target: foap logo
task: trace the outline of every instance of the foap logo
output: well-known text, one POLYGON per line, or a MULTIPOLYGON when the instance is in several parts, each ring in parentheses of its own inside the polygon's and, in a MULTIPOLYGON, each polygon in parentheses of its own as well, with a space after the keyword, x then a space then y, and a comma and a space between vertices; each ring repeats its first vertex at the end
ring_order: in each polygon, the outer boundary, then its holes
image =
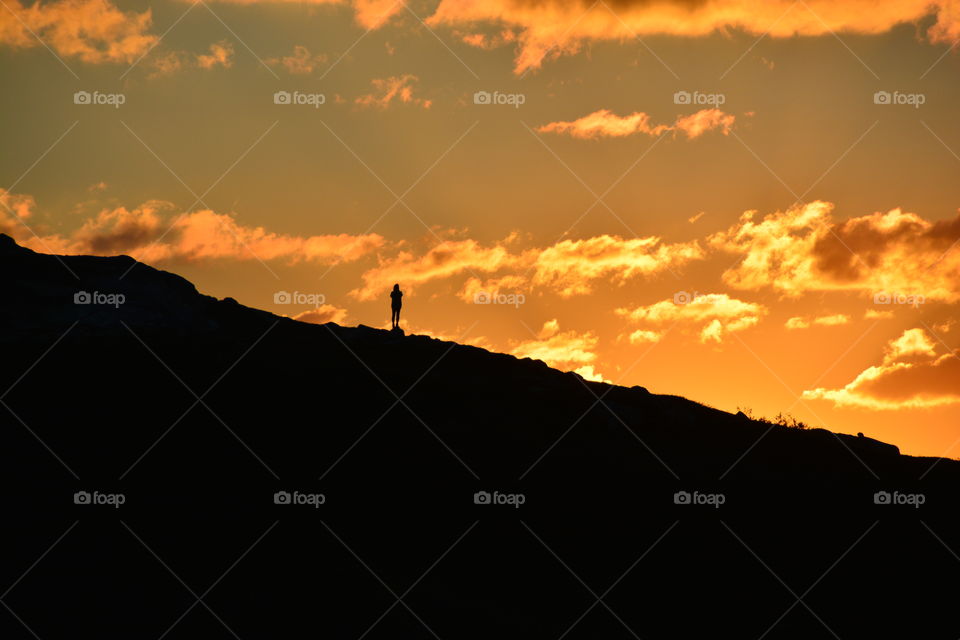
POLYGON ((682 291, 678 291, 673 295, 674 304, 681 305, 689 304, 695 302, 704 295, 696 291, 692 292, 682 291))
POLYGON ((325 295, 317 293, 305 293, 297 291, 292 292, 282 291, 274 292, 274 304, 284 304, 311 305, 318 307, 325 303, 325 295))
POLYGON ((326 502, 325 494, 319 493, 304 493, 297 491, 290 492, 284 491, 279 491, 274 494, 273 500, 275 505, 291 505, 310 506, 314 508, 318 508, 326 502))
POLYGON ((79 291, 74 294, 74 304, 79 305, 108 305, 116 308, 125 303, 125 295, 121 293, 104 293, 96 291, 92 292, 83 291, 79 291))
POLYGON ((73 498, 74 504, 79 505, 111 506, 117 509, 126 502, 126 498, 124 494, 120 493, 102 493, 98 491, 89 492, 87 491, 79 491, 74 493, 73 498))
POLYGON ((516 308, 525 303, 525 295, 521 293, 512 293, 508 294, 499 292, 500 291, 491 293, 486 291, 479 291, 474 296, 473 300, 474 304, 492 304, 511 305, 516 308))
POLYGON ((874 504, 879 505, 892 505, 911 506, 917 509, 926 502, 925 494, 919 493, 902 493, 898 491, 889 492, 887 491, 879 491, 874 493, 873 500, 874 504))
POLYGON ((909 294, 897 293, 879 292, 873 295, 874 304, 894 304, 909 305, 916 308, 925 303, 925 296, 918 294, 909 294))
POLYGON ((526 99, 525 94, 519 93, 508 94, 497 91, 492 92, 484 91, 478 91, 473 94, 473 102, 477 105, 509 105, 518 108, 525 103, 526 99))
POLYGON ((525 494, 519 493, 502 493, 498 491, 489 492, 485 491, 478 491, 473 495, 474 504, 479 505, 509 505, 518 508, 526 502, 525 494))
POLYGON ((699 91, 690 92, 681 90, 674 93, 673 98, 674 104, 683 105, 703 105, 718 106, 722 105, 727 101, 724 93, 703 93, 699 91))
POLYGON ((689 492, 687 491, 678 491, 673 495, 674 504, 681 505, 687 505, 710 506, 718 508, 726 502, 725 494, 719 493, 702 493, 698 491, 689 492))
POLYGON ((318 109, 318 108, 325 103, 325 95, 320 93, 306 93, 298 91, 289 92, 280 90, 273 94, 273 103, 279 105, 308 105, 318 109))
POLYGON ((125 103, 126 99, 125 94, 119 93, 104 93, 97 91, 90 92, 81 90, 74 93, 73 98, 74 104, 81 105, 109 105, 118 108, 125 103))
POLYGON ((912 106, 917 109, 926 102, 926 98, 925 94, 919 93, 903 93, 899 91, 887 92, 889 91, 876 91, 873 96, 873 103, 879 105, 905 105, 912 106))

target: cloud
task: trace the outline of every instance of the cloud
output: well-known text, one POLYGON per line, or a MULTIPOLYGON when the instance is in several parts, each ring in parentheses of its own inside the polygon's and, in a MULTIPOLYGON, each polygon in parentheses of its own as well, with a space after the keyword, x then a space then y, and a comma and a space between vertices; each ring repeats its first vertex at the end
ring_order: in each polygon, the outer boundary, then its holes
POLYGON ((626 239, 615 236, 604 235, 580 240, 565 240, 547 247, 512 251, 512 236, 487 248, 473 239, 443 241, 418 258, 411 251, 404 251, 363 274, 364 286, 350 293, 360 300, 374 299, 396 282, 413 287, 432 281, 467 274, 471 277, 457 295, 470 302, 474 294, 482 290, 509 289, 513 292, 538 286, 547 288, 564 297, 590 293, 596 281, 603 280, 619 285, 639 276, 652 276, 703 258, 705 253, 698 243, 666 244, 657 237, 626 239), (482 282, 480 274, 493 275, 506 270, 513 270, 482 282))
POLYGON ((629 343, 634 345, 659 342, 662 337, 662 333, 661 332, 646 330, 636 330, 629 334, 628 339, 629 343))
POLYGON ((382 246, 385 239, 375 234, 356 236, 345 234, 301 237, 268 232, 262 227, 250 227, 239 224, 232 216, 208 210, 202 210, 174 215, 175 207, 170 202, 150 201, 132 209, 121 207, 103 210, 68 235, 50 234, 36 238, 9 216, 0 216, 0 230, 11 235, 21 244, 38 251, 72 254, 113 255, 128 254, 147 263, 192 262, 216 259, 252 260, 285 260, 290 263, 303 261, 329 264, 356 260, 382 246))
POLYGON ((609 384, 615 384, 610 380, 606 379, 602 374, 595 370, 594 365, 584 365, 573 370, 573 372, 577 374, 586 380, 597 382, 603 382, 609 384))
POLYGON ((505 29, 500 32, 492 35, 479 32, 470 33, 454 32, 454 36, 469 45, 480 49, 489 50, 499 47, 517 40, 517 35, 509 29, 505 29))
POLYGON ((535 338, 514 344, 509 351, 512 355, 540 360, 552 367, 564 370, 575 370, 586 378, 603 380, 601 376, 595 372, 592 365, 598 359, 595 350, 599 340, 593 332, 580 333, 573 331, 561 331, 558 319, 546 321, 535 338))
POLYGON ((726 334, 746 329, 755 325, 759 322, 759 316, 746 316, 729 322, 719 318, 714 318, 700 331, 700 339, 702 343, 712 342, 721 343, 726 334))
POLYGON ((533 267, 534 271, 533 284, 552 287, 562 296, 591 293, 593 280, 607 279, 617 284, 623 284, 629 279, 639 276, 655 275, 705 257, 705 253, 697 242, 672 244, 663 243, 659 237, 624 239, 617 236, 604 235, 580 240, 565 240, 538 251, 533 267))
POLYGON ((898 338, 889 343, 883 364, 888 364, 916 357, 931 358, 935 356, 936 346, 931 338, 922 329, 917 328, 907 330, 898 338))
POLYGON ((557 121, 538 127, 537 132, 548 133, 567 134, 574 138, 589 139, 594 139, 602 137, 622 137, 640 133, 656 136, 667 130, 667 125, 651 126, 649 122, 650 118, 648 114, 640 112, 636 112, 630 115, 621 117, 606 109, 601 109, 573 121, 557 121))
POLYGON ((679 301, 675 299, 666 299, 650 305, 637 307, 632 309, 622 308, 617 309, 616 313, 632 322, 656 328, 680 324, 700 326, 700 342, 721 342, 728 333, 741 331, 757 324, 762 317, 767 314, 767 308, 760 304, 747 302, 732 298, 725 294, 696 295, 691 301, 679 301))
POLYGON ((804 398, 829 400, 839 407, 854 407, 875 410, 892 410, 912 408, 927 408, 960 403, 960 350, 955 349, 940 356, 936 356, 936 344, 922 328, 907 329, 902 335, 888 343, 882 363, 868 368, 842 388, 834 389, 819 388, 802 392, 804 398))
POLYGON ((332 323, 342 324, 347 314, 347 309, 337 307, 332 305, 324 304, 317 308, 308 310, 293 316, 294 320, 308 323, 319 324, 332 323))
POLYGON ((735 30, 758 36, 763 34, 771 38, 830 35, 835 32, 846 33, 880 34, 902 23, 916 23, 929 16, 936 16, 936 21, 925 33, 929 41, 952 44, 960 35, 960 13, 954 0, 896 0, 880 3, 869 0, 808 0, 802 4, 789 0, 769 0, 762 2, 746 0, 620 0, 610 3, 593 3, 589 0, 442 0, 427 22, 430 26, 443 25, 473 27, 483 25, 516 32, 517 46, 513 70, 518 74, 541 67, 544 61, 579 52, 585 42, 608 40, 633 43, 638 36, 660 34, 692 37, 735 30))
POLYGON ((808 319, 801 317, 791 317, 786 321, 785 326, 788 330, 805 329, 810 327, 810 323, 808 319))
POLYGON ((286 69, 287 73, 298 75, 304 75, 312 73, 317 67, 317 66, 326 62, 327 56, 323 54, 312 55, 307 47, 300 45, 295 45, 293 49, 293 53, 290 55, 266 59, 266 63, 273 65, 279 65, 286 69))
POLYGON ((89 64, 112 63, 132 63, 155 44, 157 37, 148 33, 152 18, 150 9, 141 13, 120 11, 110 0, 61 0, 53 2, 37 2, 27 7, 18 0, 8 0, 0 14, 0 43, 15 49, 36 48, 46 44, 58 55, 65 58, 76 58, 89 64))
POLYGON ((233 45, 228 41, 221 41, 221 42, 210 45, 208 54, 204 54, 197 56, 196 61, 197 66, 202 69, 212 69, 218 66, 229 68, 232 64, 232 58, 234 51, 233 45))
POLYGON ((492 272, 507 266, 517 263, 518 258, 514 256, 504 246, 483 247, 473 239, 442 242, 432 248, 424 255, 416 257, 409 251, 400 252, 395 258, 384 260, 375 268, 367 271, 362 275, 363 287, 350 292, 352 296, 360 300, 368 300, 375 299, 397 282, 402 282, 405 289, 412 289, 418 285, 437 279, 446 278, 468 272, 492 272))
POLYGON ((374 29, 383 25, 393 16, 401 12, 404 7, 404 0, 354 0, 353 3, 357 22, 363 27, 369 29, 374 29))
POLYGON ((35 200, 32 196, 24 194, 14 194, 5 189, 0 188, 0 216, 0 224, 2 224, 2 219, 7 215, 12 215, 20 219, 25 220, 31 217, 36 206, 35 200))
POLYGON ((194 69, 211 70, 219 67, 230 68, 233 62, 234 46, 228 41, 224 40, 217 43, 211 44, 208 49, 208 53, 202 54, 194 54, 184 51, 171 51, 164 54, 155 56, 149 63, 153 70, 152 77, 172 75, 186 69, 194 69))
POLYGON ((835 314, 835 315, 816 317, 812 319, 805 317, 793 317, 787 320, 784 326, 788 329, 804 329, 808 328, 812 325, 829 326, 834 326, 846 324, 850 323, 850 316, 843 314, 835 314))
MULTIPOLYGON (((634 42, 637 36, 656 34, 698 36, 733 30, 776 38, 825 35, 840 32, 878 34, 904 23, 918 23, 925 18, 936 17, 924 35, 932 43, 954 43, 960 36, 960 13, 954 0, 896 0, 879 4, 871 0, 810 0, 799 4, 786 0, 755 2, 744 0, 619 0, 611 4, 576 0, 441 0, 426 24, 455 27, 455 36, 473 47, 488 48, 509 45, 517 47, 513 71, 518 74, 541 67, 545 60, 580 52, 586 42, 597 41, 634 42)), ((42 46, 30 33, 31 28, 61 56, 78 56, 86 62, 132 62, 157 40, 149 32, 151 13, 122 12, 108 0, 63 0, 26 7, 18 0, 9 3, 26 27, 8 11, 0 15, 0 42, 16 48, 42 46)), ((350 7, 360 28, 377 30, 405 11, 402 0, 212 0, 239 5, 302 5, 350 7)))
POLYGON ((153 56, 149 63, 152 70, 151 77, 169 76, 179 72, 189 67, 191 61, 187 53, 182 51, 171 51, 164 54, 153 56))
POLYGON ((688 116, 679 116, 672 125, 663 124, 651 125, 649 115, 642 112, 635 112, 626 116, 619 116, 606 109, 601 109, 573 121, 556 121, 536 128, 538 132, 562 134, 581 139, 595 139, 605 137, 624 137, 640 133, 651 136, 658 136, 668 131, 684 133, 689 140, 695 138, 710 130, 719 129, 727 136, 735 123, 735 117, 718 109, 704 109, 688 116))
POLYGON ((849 315, 841 314, 834 314, 836 315, 818 317, 813 320, 813 324, 824 326, 836 326, 850 323, 849 315))
POLYGON ((483 280, 476 277, 468 278, 463 287, 456 295, 465 302, 475 302, 478 296, 485 295, 487 300, 495 299, 500 293, 513 293, 526 286, 526 280, 523 276, 515 275, 507 275, 502 277, 483 280))
POLYGON ((422 328, 407 327, 409 334, 426 335, 437 339, 472 345, 495 352, 512 354, 517 357, 538 359, 555 368, 576 373, 585 379, 601 382, 609 382, 595 368, 597 356, 594 350, 599 342, 597 336, 591 332, 581 334, 574 331, 562 332, 557 318, 544 323, 538 334, 529 340, 511 341, 506 349, 495 347, 486 337, 444 333, 422 328))
POLYGON ((704 109, 687 116, 679 117, 673 126, 671 130, 683 132, 689 140, 698 137, 704 133, 718 128, 724 135, 729 135, 735 121, 735 115, 727 114, 718 109, 704 109))
POLYGON ((359 105, 384 109, 394 102, 419 106, 428 110, 432 104, 432 100, 419 98, 414 96, 414 85, 420 80, 417 76, 410 74, 405 75, 372 79, 371 84, 375 87, 375 92, 357 97, 354 102, 359 105))
POLYGON ((725 283, 734 288, 752 290, 769 287, 789 296, 798 296, 810 291, 854 291, 871 294, 922 295, 928 300, 955 302, 960 300, 960 280, 955 275, 960 269, 960 216, 950 220, 931 222, 913 213, 905 213, 900 208, 837 222, 832 219, 833 204, 816 201, 757 219, 755 210, 744 213, 737 224, 708 238, 707 243, 711 248, 741 255, 742 259, 722 276, 725 283))

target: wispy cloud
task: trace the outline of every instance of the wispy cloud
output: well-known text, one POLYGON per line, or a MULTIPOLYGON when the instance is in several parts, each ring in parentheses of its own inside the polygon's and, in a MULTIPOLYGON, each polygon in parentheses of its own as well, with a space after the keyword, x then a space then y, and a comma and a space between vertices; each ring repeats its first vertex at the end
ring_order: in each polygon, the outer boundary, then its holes
POLYGON ((410 251, 403 251, 363 274, 364 285, 350 294, 361 300, 373 299, 395 282, 403 282, 413 287, 429 282, 466 274, 475 280, 461 290, 460 296, 468 301, 479 287, 507 288, 514 289, 542 287, 563 297, 590 294, 596 282, 605 281, 619 286, 633 278, 657 275, 706 257, 698 242, 669 244, 656 237, 626 239, 608 234, 579 240, 564 240, 543 248, 517 248, 513 246, 515 235, 487 247, 472 239, 443 241, 419 256, 410 251), (486 284, 479 282, 480 273, 496 277, 486 284))
MULTIPOLYGON (((634 323, 644 325, 649 329, 677 325, 696 326, 699 330, 700 339, 702 343, 712 342, 721 343, 728 333, 744 330, 757 324, 768 311, 764 305, 742 301, 724 294, 707 294, 694 296, 691 300, 684 296, 663 300, 650 305, 617 309, 616 313, 634 323)), ((652 334, 637 334, 637 338, 652 337, 652 334)))
POLYGON ((266 64, 278 65, 284 68, 288 73, 296 75, 304 75, 312 73, 318 66, 323 64, 328 60, 328 56, 324 54, 312 54, 307 47, 300 45, 295 45, 291 54, 266 59, 266 64))
POLYGON ((431 107, 433 101, 414 96, 415 86, 420 80, 417 76, 410 74, 383 78, 376 78, 371 81, 375 91, 355 98, 355 104, 368 107, 376 107, 384 109, 394 103, 414 105, 427 109, 431 107))
POLYGON ((833 315, 816 317, 812 318, 799 316, 789 318, 784 325, 787 329, 806 329, 813 325, 826 326, 836 326, 850 323, 850 316, 843 314, 835 314, 833 315))
POLYGON ((641 112, 635 112, 626 116, 619 116, 607 109, 601 109, 573 121, 559 121, 548 123, 537 128, 538 132, 562 134, 581 139, 594 139, 608 137, 623 137, 638 134, 657 136, 669 131, 682 133, 689 139, 696 138, 709 131, 716 129, 725 135, 729 134, 736 120, 735 116, 716 109, 705 109, 687 116, 678 116, 673 124, 652 125, 648 114, 641 112))
POLYGON ((224 40, 210 45, 206 53, 196 54, 184 51, 171 51, 154 56, 150 61, 149 65, 153 70, 152 77, 167 76, 189 69, 211 70, 217 68, 230 68, 233 63, 234 48, 231 42, 224 40))

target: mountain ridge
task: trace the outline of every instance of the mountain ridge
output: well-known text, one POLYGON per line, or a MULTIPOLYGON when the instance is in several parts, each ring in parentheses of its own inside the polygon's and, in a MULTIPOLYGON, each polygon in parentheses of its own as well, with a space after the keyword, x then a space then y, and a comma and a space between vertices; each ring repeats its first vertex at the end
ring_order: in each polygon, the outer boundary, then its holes
MULTIPOLYGON (((0 268, 26 269, 25 273, 40 273, 46 280, 43 287, 28 278, 12 291, 7 286, 2 295, 16 304, 29 304, 41 312, 26 317, 22 326, 15 326, 9 317, 3 317, 3 329, 0 340, 23 339, 32 329, 45 336, 50 327, 36 323, 37 318, 55 318, 62 328, 69 317, 78 323, 72 330, 80 334, 112 328, 119 329, 119 322, 134 330, 158 331, 169 330, 176 334, 224 330, 232 322, 295 322, 299 325, 328 326, 348 343, 372 340, 387 344, 402 339, 418 342, 432 341, 515 361, 526 367, 548 369, 576 378, 596 393, 611 395, 611 402, 627 393, 678 399, 722 414, 726 420, 735 417, 745 422, 763 424, 741 413, 735 414, 712 408, 682 396, 651 394, 642 386, 629 387, 587 380, 575 373, 556 370, 539 360, 519 357, 469 345, 418 335, 399 337, 389 331, 361 324, 353 328, 331 323, 312 325, 241 304, 229 297, 221 299, 201 293, 193 283, 175 273, 158 269, 128 256, 58 256, 36 252, 17 244, 10 236, 0 233, 0 268), (109 305, 99 313, 99 305, 73 305, 79 311, 75 316, 50 313, 49 307, 60 308, 77 292, 101 293, 125 295, 124 303, 115 310, 124 314, 110 312, 109 305), (16 297, 16 289, 46 292, 44 296, 16 297), (50 273, 65 272, 50 282, 50 273), (83 313, 91 308, 94 313, 83 313)), ((895 445, 872 439, 827 431, 851 446, 884 451, 889 455, 901 454, 895 445)))
MULTIPOLYGON (((398 336, 390 331, 361 324, 353 328, 331 323, 315 325, 240 304, 230 297, 220 299, 201 293, 192 282, 175 273, 155 268, 125 255, 104 257, 43 254, 19 245, 9 236, 0 233, 0 270, 16 271, 20 276, 13 284, 7 278, 2 285, 8 313, 0 315, 0 341, 22 340, 31 336, 48 337, 52 329, 63 329, 72 321, 76 322, 70 332, 81 335, 107 334, 119 330, 170 333, 174 335, 213 333, 244 325, 265 326, 268 322, 283 323, 300 331, 311 331, 325 326, 347 344, 370 343, 389 345, 401 340, 418 345, 437 343, 445 348, 484 354, 501 362, 515 362, 529 371, 551 372, 573 378, 596 395, 602 394, 612 402, 648 397, 687 403, 705 411, 714 412, 729 424, 744 423, 769 428, 772 423, 712 408, 681 396, 654 394, 639 386, 630 387, 587 380, 575 373, 556 370, 541 361, 420 335, 398 336), (110 305, 91 305, 68 304, 77 292, 125 295, 124 303, 111 311, 110 305), (16 308, 30 307, 34 312, 27 315, 16 314, 16 308)), ((897 445, 811 427, 806 433, 826 432, 841 440, 848 447, 891 455, 901 455, 897 445)))
MULTIPOLYGON (((3 601, 44 638, 76 638, 79 628, 98 638, 161 637, 191 600, 156 561, 165 563, 198 589, 214 584, 210 605, 241 639, 299 637, 309 628, 337 637, 360 637, 375 624, 374 637, 421 637, 420 618, 441 638, 602 638, 658 637, 762 637, 775 624, 774 637, 955 637, 954 594, 929 578, 931 571, 948 575, 960 537, 955 511, 960 462, 900 455, 895 445, 822 430, 787 428, 720 411, 683 398, 585 380, 539 362, 422 336, 402 336, 378 328, 307 324, 201 294, 187 280, 125 258, 57 257, 27 251, 0 237, 0 491, 14 540, 0 565, 0 581, 17 586, 3 601), (126 295, 120 306, 73 303, 78 291, 126 295), (412 620, 401 606, 375 622, 397 592, 418 614, 412 620), (103 506, 77 500, 93 495, 123 496, 123 505, 103 506), (296 495, 314 496, 312 506, 291 502, 296 495), (803 616, 796 593, 817 617, 803 616), (38 555, 37 569, 21 576, 38 555)), ((177 623, 174 637, 222 637, 199 606, 177 623)), ((0 616, 0 636, 31 638, 14 618, 0 616)))

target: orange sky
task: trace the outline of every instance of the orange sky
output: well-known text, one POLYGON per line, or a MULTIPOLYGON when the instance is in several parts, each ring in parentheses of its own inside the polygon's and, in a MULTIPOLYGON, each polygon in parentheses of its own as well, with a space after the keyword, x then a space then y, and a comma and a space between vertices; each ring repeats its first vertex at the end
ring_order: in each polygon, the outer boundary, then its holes
POLYGON ((684 396, 727 410, 748 407, 761 416, 789 412, 812 425, 889 440, 912 454, 960 456, 960 247, 960 132, 958 128, 960 2, 938 1, 677 1, 442 0, 438 2, 223 0, 205 3, 92 0, 10 2, 0 12, 0 72, 8 89, 2 105, 6 152, 0 160, 0 230, 41 252, 125 254, 189 277, 203 292, 314 322, 388 324, 388 289, 397 281, 404 290, 406 329, 536 358, 588 377, 684 396))

